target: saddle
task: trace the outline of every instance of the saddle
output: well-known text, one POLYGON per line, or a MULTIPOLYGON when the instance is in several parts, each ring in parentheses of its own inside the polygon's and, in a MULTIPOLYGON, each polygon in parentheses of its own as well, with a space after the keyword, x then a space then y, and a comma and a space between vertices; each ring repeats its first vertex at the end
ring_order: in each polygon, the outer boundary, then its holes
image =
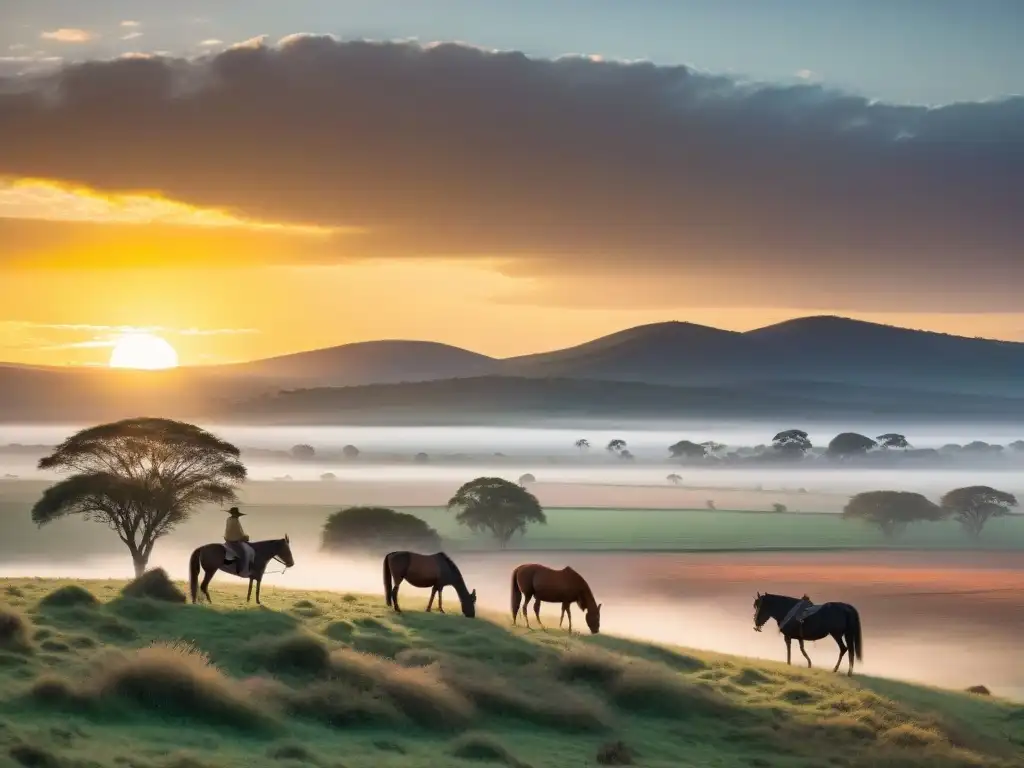
POLYGON ((819 611, 823 606, 823 604, 817 605, 812 603, 808 597, 799 601, 789 612, 780 624, 780 632, 784 632, 794 621, 796 623, 797 633, 791 633, 797 636, 802 636, 803 632, 803 625, 804 621, 819 611))
MULTIPOLYGON (((225 548, 225 564, 233 563, 237 563, 235 570, 237 572, 241 562, 240 554, 237 548, 244 548, 250 568, 254 560, 255 552, 251 545, 247 542, 231 542, 233 543, 224 542, 222 546, 225 548)), ((246 574, 238 573, 240 577, 246 574)))

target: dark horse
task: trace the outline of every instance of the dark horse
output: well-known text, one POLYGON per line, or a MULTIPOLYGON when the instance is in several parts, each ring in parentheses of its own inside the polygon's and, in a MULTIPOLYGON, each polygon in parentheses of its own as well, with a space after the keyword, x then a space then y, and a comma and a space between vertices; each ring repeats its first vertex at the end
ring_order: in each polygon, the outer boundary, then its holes
POLYGON ((539 614, 541 602, 561 603, 562 608, 559 627, 567 614, 569 619, 569 631, 572 632, 571 604, 575 602, 585 613, 586 622, 592 634, 599 634, 601 604, 596 603, 594 596, 585 579, 570 567, 556 570, 537 564, 523 564, 513 570, 511 581, 511 607, 514 625, 516 622, 522 600, 522 614, 528 626, 529 622, 527 610, 530 601, 534 599, 534 612, 538 622, 543 627, 539 614))
POLYGON ((256 585, 256 603, 260 604, 260 588, 266 567, 273 560, 280 561, 287 569, 295 566, 287 534, 283 539, 257 541, 248 543, 253 552, 248 573, 238 573, 239 561, 236 555, 229 552, 224 543, 209 543, 196 548, 191 555, 189 564, 191 597, 193 604, 197 601, 199 588, 207 599, 212 602, 207 587, 218 570, 243 578, 249 578, 247 602, 251 600, 254 581, 256 585), (204 572, 204 577, 200 586, 198 578, 201 567, 204 572))
POLYGON ((798 640, 800 650, 811 668, 811 660, 804 647, 804 640, 816 641, 831 636, 839 646, 840 654, 833 671, 837 672, 844 655, 849 654, 849 664, 848 677, 853 675, 854 657, 861 661, 863 647, 860 617, 855 607, 843 602, 828 602, 815 606, 806 594, 801 598, 779 595, 758 593, 754 603, 754 629, 759 632, 769 619, 775 619, 785 639, 787 650, 787 664, 791 664, 791 643, 794 638, 798 640))
POLYGON ((459 598, 464 617, 475 618, 476 590, 469 591, 461 573, 452 559, 443 552, 427 555, 406 551, 396 551, 385 555, 383 562, 383 579, 387 605, 397 612, 401 612, 398 602, 398 589, 403 581, 407 581, 413 586, 421 588, 432 588, 426 611, 430 613, 435 595, 438 599, 438 610, 443 614, 442 591, 447 586, 453 586, 459 598))

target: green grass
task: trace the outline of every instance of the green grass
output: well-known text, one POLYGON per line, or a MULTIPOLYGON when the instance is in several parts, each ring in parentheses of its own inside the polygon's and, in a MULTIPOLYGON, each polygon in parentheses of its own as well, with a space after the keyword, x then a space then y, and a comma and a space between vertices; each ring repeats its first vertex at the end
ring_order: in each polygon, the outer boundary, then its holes
POLYGON ((1015 766, 1024 762, 1024 707, 992 699, 863 677, 848 678, 819 671, 644 644, 620 638, 512 628, 505 617, 476 618, 422 613, 423 601, 408 599, 404 615, 389 613, 380 598, 316 592, 276 592, 266 608, 245 605, 241 589, 217 586, 214 606, 182 604, 156 581, 141 591, 169 599, 126 596, 123 582, 0 581, 0 766, 34 768, 136 767, 177 768, 280 766, 324 768, 613 765, 750 767, 1015 766))

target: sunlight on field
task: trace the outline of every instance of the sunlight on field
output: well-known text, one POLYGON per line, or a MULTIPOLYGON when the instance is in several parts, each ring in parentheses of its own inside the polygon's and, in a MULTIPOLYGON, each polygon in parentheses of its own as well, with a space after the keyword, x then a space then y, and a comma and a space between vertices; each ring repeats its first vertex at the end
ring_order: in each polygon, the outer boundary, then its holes
POLYGON ((376 599, 337 593, 275 591, 262 610, 244 606, 239 589, 221 585, 214 606, 177 604, 174 588, 151 572, 130 598, 121 593, 124 582, 15 580, 0 583, 0 658, 6 679, 0 690, 0 742, 17 763, 31 753, 34 765, 61 765, 70 757, 106 767, 148 755, 148 765, 252 766, 288 760, 317 765, 418 767, 480 760, 538 768, 592 762, 600 751, 632 754, 635 763, 651 767, 762 764, 787 768, 835 751, 849 768, 885 764, 1011 767, 1024 758, 1024 748, 1005 736, 1024 710, 1000 701, 897 684, 876 678, 841 676, 730 657, 648 645, 604 634, 597 636, 509 628, 505 620, 422 613, 423 600, 407 599, 403 615, 392 614, 376 599), (58 722, 68 738, 45 736, 58 722))

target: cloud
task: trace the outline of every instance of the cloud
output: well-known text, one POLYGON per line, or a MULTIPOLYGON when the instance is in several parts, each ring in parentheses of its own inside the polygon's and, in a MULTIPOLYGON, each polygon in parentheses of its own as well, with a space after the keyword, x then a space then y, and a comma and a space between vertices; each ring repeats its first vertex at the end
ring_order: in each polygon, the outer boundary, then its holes
MULTIPOLYGON (((107 191, 160 189, 168 199, 261 222, 358 228, 359 236, 335 238, 316 247, 258 246, 258 236, 230 247, 252 247, 252 255, 227 251, 227 242, 202 252, 211 263, 274 260, 295 263, 366 257, 503 259, 505 274, 535 278, 536 290, 513 300, 570 303, 820 306, 825 295, 845 309, 1019 310, 1022 306, 1024 219, 1024 98, 923 108, 878 103, 809 83, 784 86, 743 82, 681 68, 568 56, 552 61, 452 44, 372 43, 301 35, 273 47, 258 39, 192 60, 160 58, 89 62, 0 89, 0 175, 61 179, 107 191)), ((158 243, 152 258, 171 258, 158 243)))
POLYGON ((114 346, 118 339, 125 334, 142 332, 159 334, 172 340, 176 337, 207 337, 248 335, 260 333, 254 328, 172 328, 161 326, 149 326, 145 327, 84 324, 41 323, 28 321, 0 321, 0 351, 21 350, 51 351, 64 350, 106 348, 114 346))
POLYGON ((143 32, 134 31, 121 36, 121 40, 127 41, 140 38, 143 36, 143 32))
POLYGON ((87 30, 74 28, 60 28, 53 31, 45 31, 41 33, 40 38, 46 40, 67 43, 83 43, 94 39, 95 35, 87 30))
POLYGON ((224 45, 224 41, 217 39, 208 39, 200 42, 198 46, 205 47, 216 47, 224 45))
POLYGON ((140 22, 133 20, 126 20, 120 22, 120 27, 133 29, 138 28, 142 26, 140 22))

